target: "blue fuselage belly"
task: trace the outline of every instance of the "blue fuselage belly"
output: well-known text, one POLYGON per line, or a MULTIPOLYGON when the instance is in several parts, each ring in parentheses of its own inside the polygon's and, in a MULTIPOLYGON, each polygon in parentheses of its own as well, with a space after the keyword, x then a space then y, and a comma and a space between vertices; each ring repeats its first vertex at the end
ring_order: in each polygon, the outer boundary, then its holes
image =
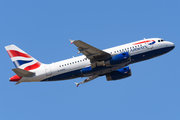
MULTIPOLYGON (((172 50, 175 47, 165 47, 167 48, 155 49, 157 50, 152 50, 148 52, 143 53, 131 56, 131 62, 130 64, 142 61, 155 57, 159 56, 168 52, 172 50)), ((53 81, 64 80, 71 79, 84 76, 82 74, 82 69, 78 69, 78 70, 68 72, 61 74, 51 77, 50 77, 46 79, 41 81, 53 81)), ((100 70, 104 69, 105 70, 109 68, 110 67, 104 67, 101 69, 93 69, 95 70, 91 72, 93 73, 94 72, 98 72, 96 71, 100 70)))
POLYGON ((168 47, 164 48, 158 49, 143 53, 131 56, 131 61, 132 59, 131 64, 134 63, 142 61, 156 57, 164 54, 172 50, 174 47, 168 47))
MULTIPOLYGON (((88 72, 83 72, 82 73, 83 69, 79 69, 74 71, 63 73, 65 74, 61 74, 51 77, 50 77, 46 79, 41 81, 52 81, 65 80, 81 77, 83 77, 83 74, 81 73, 88 74, 93 74, 95 72, 108 69, 112 67, 107 67, 103 66, 101 67, 96 68, 89 72, 87 71, 88 72)), ((91 69, 91 66, 88 67, 84 69, 91 69)))
POLYGON ((77 70, 68 72, 61 74, 51 77, 50 77, 46 79, 41 81, 53 81, 64 80, 71 79, 79 77, 81 77, 81 69, 79 69, 77 70))

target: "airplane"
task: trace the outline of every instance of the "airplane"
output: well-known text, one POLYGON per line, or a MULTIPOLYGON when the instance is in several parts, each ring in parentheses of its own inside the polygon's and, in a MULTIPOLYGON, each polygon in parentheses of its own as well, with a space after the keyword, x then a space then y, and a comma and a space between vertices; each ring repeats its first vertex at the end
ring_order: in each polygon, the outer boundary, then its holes
POLYGON ((40 62, 13 44, 5 47, 5 48, 14 64, 16 68, 12 69, 16 74, 9 79, 12 82, 16 82, 16 84, 23 82, 33 82, 54 81, 65 80, 72 79, 80 77, 87 77, 85 80, 79 83, 75 83, 77 87, 81 84, 91 81, 100 76, 106 76, 107 81, 117 80, 125 78, 131 76, 131 69, 128 65, 135 63, 153 58, 164 54, 174 49, 175 45, 174 43, 164 40, 160 38, 151 38, 145 39, 144 39, 126 44, 118 46, 103 50, 94 47, 80 40, 70 40, 71 44, 77 45, 78 53, 83 53, 83 55, 75 57, 61 61, 50 64, 44 64, 40 62))

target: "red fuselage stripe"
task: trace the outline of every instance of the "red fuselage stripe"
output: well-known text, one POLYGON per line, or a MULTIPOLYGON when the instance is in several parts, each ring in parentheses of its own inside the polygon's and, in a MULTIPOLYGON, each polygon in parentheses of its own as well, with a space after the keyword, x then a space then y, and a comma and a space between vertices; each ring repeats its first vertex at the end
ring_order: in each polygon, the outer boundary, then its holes
POLYGON ((154 40, 145 40, 147 41, 137 42, 139 43, 135 43, 132 45, 136 45, 148 42, 154 42, 154 40))

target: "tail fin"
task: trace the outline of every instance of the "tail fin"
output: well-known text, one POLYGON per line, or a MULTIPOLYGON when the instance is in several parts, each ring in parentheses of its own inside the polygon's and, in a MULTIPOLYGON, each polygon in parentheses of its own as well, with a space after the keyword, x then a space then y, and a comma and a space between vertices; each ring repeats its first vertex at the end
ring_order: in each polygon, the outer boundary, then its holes
POLYGON ((5 48, 14 64, 16 68, 18 68, 23 69, 28 71, 31 70, 35 69, 40 67, 41 63, 34 58, 32 57, 28 54, 16 46, 14 45, 8 45, 10 46, 5 46, 5 48))

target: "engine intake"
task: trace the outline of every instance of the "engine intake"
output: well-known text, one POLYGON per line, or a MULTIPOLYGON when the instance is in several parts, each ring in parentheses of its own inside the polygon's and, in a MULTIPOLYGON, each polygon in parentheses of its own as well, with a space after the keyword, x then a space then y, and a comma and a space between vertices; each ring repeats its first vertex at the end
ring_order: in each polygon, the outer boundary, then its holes
POLYGON ((130 67, 127 66, 127 67, 122 68, 112 72, 108 74, 106 74, 106 77, 107 81, 116 80, 122 79, 128 77, 132 75, 131 72, 131 71, 130 67))

